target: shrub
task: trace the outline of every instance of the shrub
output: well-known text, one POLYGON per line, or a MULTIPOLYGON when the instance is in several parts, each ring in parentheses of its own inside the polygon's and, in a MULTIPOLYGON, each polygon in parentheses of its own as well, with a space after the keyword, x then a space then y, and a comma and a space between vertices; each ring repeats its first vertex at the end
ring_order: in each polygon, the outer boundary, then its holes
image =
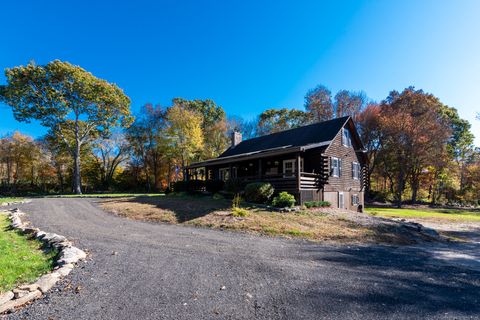
POLYGON ((232 208, 232 216, 237 217, 244 217, 248 216, 249 212, 249 211, 243 208, 235 207, 236 208, 232 208))
POLYGON ((241 202, 241 198, 239 194, 235 194, 234 198, 233 196, 232 204, 232 208, 237 208, 239 207, 241 202))
POLYGON ((205 183, 206 192, 207 191, 215 194, 216 193, 223 189, 224 185, 224 181, 220 180, 207 180, 205 183))
POLYGON ((250 202, 257 203, 264 203, 268 202, 274 193, 274 189, 270 183, 257 182, 255 183, 251 183, 246 185, 245 190, 245 199, 250 202))
POLYGON ((324 207, 330 207, 331 205, 331 203, 327 201, 308 201, 310 202, 305 202, 304 204, 307 208, 324 207))
POLYGON ((272 204, 273 206, 282 208, 287 207, 293 207, 296 201, 294 196, 290 194, 287 192, 280 192, 280 194, 273 199, 272 204))
POLYGON ((239 193, 244 189, 245 185, 243 181, 239 179, 233 178, 235 179, 230 179, 226 181, 223 187, 225 191, 233 193, 239 193))

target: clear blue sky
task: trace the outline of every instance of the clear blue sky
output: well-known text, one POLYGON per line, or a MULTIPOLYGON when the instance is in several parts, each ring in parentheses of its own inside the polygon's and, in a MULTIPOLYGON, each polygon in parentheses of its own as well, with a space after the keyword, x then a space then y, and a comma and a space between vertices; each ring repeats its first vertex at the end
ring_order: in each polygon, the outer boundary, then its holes
MULTIPOLYGON (((42 64, 54 59, 65 60, 83 67, 97 76, 116 83, 131 97, 134 111, 147 102, 168 105, 173 97, 196 98, 211 98, 224 107, 228 114, 251 118, 265 109, 278 107, 303 108, 303 97, 307 90, 321 83, 336 91, 340 89, 363 90, 374 100, 382 100, 393 89, 399 90, 412 85, 437 95, 443 102, 458 109, 461 116, 473 123, 476 146, 480 146, 480 121, 475 120, 475 113, 480 111, 480 1, 283 1, 64 1, 5 1, 2 5, 1 16, 0 69, 25 64, 32 60, 42 64)), ((15 121, 8 106, 0 105, 0 135, 16 129, 37 137, 46 131, 35 124, 20 124, 15 121)), ((1 72, 0 84, 6 80, 1 72)))

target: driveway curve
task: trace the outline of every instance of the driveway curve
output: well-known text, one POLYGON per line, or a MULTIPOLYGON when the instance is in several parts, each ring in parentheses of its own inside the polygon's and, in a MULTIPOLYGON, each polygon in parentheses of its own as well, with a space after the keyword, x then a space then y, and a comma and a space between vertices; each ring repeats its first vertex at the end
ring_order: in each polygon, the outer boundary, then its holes
POLYGON ((70 237, 78 247, 90 252, 90 258, 42 299, 14 313, 7 315, 7 319, 321 319, 395 319, 414 318, 425 319, 480 318, 480 271, 454 262, 446 265, 427 250, 417 247, 364 246, 360 245, 327 245, 223 231, 133 221, 108 214, 99 209, 95 199, 50 199, 37 199, 19 206, 36 227, 70 237))

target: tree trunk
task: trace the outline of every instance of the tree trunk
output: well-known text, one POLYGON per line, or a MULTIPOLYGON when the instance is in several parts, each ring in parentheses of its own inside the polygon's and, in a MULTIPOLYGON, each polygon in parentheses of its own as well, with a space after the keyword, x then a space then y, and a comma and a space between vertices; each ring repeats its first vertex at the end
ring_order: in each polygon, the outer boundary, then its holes
POLYGON ((78 116, 77 114, 77 119, 75 125, 75 140, 74 161, 74 167, 73 188, 73 193, 78 194, 82 194, 81 183, 81 172, 80 155, 80 151, 81 143, 79 133, 78 116))
POLYGON ((78 143, 77 143, 74 155, 74 167, 73 188, 73 193, 78 194, 82 194, 81 183, 81 175, 80 154, 80 147, 78 143))
POLYGON ((419 183, 418 179, 414 179, 412 185, 412 193, 411 200, 412 204, 415 204, 417 201, 417 196, 419 187, 419 183))
POLYGON ((397 208, 401 208, 402 206, 402 198, 404 187, 404 182, 405 184, 404 177, 404 173, 402 169, 400 169, 397 180, 397 188, 396 192, 397 208))

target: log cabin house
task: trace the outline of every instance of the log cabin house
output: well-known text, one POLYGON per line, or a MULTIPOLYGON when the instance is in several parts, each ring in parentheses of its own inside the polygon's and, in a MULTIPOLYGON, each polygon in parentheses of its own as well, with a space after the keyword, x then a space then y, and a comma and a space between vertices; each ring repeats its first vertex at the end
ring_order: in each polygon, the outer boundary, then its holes
POLYGON ((201 162, 191 164, 187 169, 186 179, 219 180, 238 179, 246 183, 259 181, 271 183, 277 192, 286 191, 294 195, 298 203, 302 204, 308 201, 329 201, 335 207, 361 211, 364 206, 364 180, 365 158, 363 146, 353 121, 350 117, 344 117, 304 126, 242 141, 242 135, 236 131, 232 133, 231 146, 217 158, 201 162))

